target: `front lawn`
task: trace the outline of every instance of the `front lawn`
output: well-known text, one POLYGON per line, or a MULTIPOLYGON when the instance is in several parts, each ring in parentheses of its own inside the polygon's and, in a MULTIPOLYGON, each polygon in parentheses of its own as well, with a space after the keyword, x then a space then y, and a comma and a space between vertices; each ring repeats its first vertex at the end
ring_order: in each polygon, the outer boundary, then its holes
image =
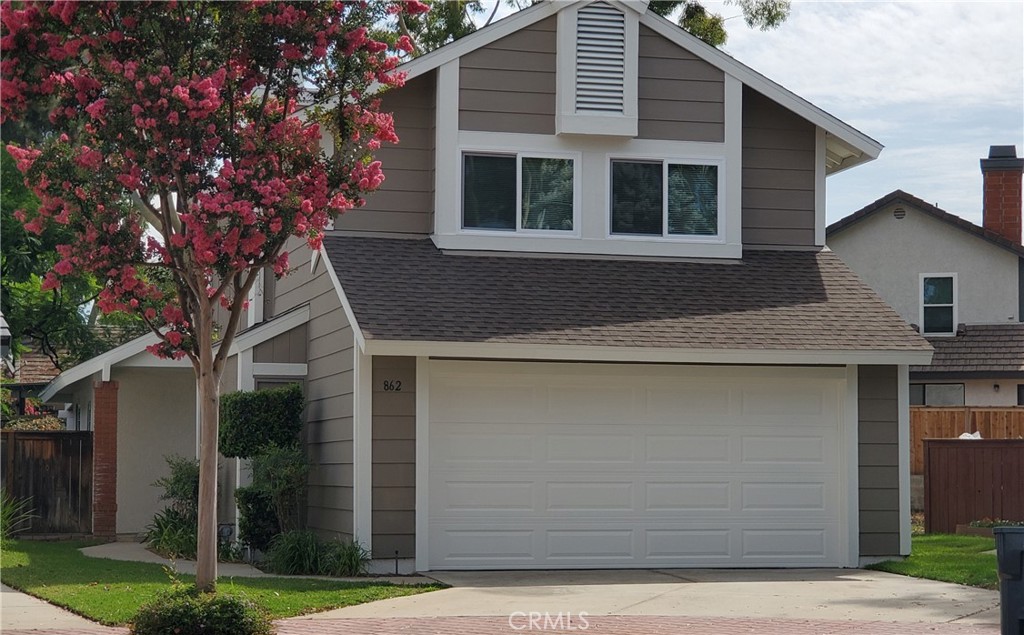
MULTIPOLYGON (((140 607, 171 586, 171 578, 159 564, 119 561, 86 557, 78 549, 91 543, 72 542, 6 541, 0 556, 0 578, 5 584, 70 610, 95 621, 110 625, 125 625, 140 607)), ((288 617, 439 589, 440 585, 397 585, 373 580, 350 582, 279 577, 251 578, 222 578, 218 582, 218 592, 252 598, 264 605, 274 619, 288 617)), ((193 583, 195 576, 179 575, 181 582, 193 583)))
POLYGON ((996 563, 996 555, 987 552, 995 549, 995 542, 993 538, 948 534, 913 535, 911 556, 902 561, 888 561, 869 566, 866 568, 905 575, 997 590, 998 582, 996 563))

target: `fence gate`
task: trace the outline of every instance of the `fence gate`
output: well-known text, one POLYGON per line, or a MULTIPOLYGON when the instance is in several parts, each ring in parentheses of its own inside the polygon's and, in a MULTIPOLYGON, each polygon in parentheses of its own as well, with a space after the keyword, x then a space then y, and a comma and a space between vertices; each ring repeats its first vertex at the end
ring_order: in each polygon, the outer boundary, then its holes
POLYGON ((1013 520, 1024 520, 1024 440, 953 440, 925 439, 924 443, 925 465, 925 528, 927 533, 953 533, 958 525, 985 518, 1013 520))
POLYGON ((32 534, 92 533, 92 457, 93 445, 92 432, 52 431, 3 431, 0 435, 3 481, 3 487, 15 498, 30 498, 35 515, 27 532, 32 534))

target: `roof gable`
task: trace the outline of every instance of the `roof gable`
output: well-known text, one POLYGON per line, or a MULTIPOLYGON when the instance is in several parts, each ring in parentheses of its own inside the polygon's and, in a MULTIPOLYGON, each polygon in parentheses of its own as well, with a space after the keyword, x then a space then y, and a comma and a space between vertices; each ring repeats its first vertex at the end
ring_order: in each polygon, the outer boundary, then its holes
MULTIPOLYGON (((669 20, 646 10, 647 2, 621 2, 617 0, 607 0, 610 4, 639 14, 640 24, 646 26, 669 40, 819 127, 826 132, 827 160, 827 171, 831 174, 878 157, 883 146, 875 140, 719 50, 687 32, 669 20)), ((549 0, 520 11, 451 43, 406 63, 399 68, 410 79, 426 73, 513 33, 581 2, 561 2, 549 0)))
POLYGON ((825 235, 831 237, 864 220, 895 203, 902 203, 933 218, 1024 258, 1024 245, 1012 241, 1002 236, 946 211, 901 190, 897 190, 828 226, 825 235))

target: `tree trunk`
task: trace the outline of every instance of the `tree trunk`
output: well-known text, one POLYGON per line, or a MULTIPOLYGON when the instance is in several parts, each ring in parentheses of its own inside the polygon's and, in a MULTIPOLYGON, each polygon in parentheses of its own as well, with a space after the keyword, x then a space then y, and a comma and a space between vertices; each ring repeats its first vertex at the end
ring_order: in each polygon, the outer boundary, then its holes
POLYGON ((198 539, 196 585, 200 591, 213 593, 216 589, 217 567, 217 519, 216 515, 219 406, 219 378, 214 366, 214 357, 211 344, 213 317, 212 312, 207 308, 200 317, 198 329, 200 339, 199 364, 197 382, 200 416, 200 472, 198 522, 197 535, 198 539))

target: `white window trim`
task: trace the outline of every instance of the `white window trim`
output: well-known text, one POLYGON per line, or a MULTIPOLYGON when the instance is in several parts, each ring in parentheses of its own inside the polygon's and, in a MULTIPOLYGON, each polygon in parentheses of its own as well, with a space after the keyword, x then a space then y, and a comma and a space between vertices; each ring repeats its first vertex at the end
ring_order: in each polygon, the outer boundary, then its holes
POLYGON ((582 3, 560 10, 557 15, 556 90, 556 134, 578 134, 635 137, 638 133, 638 66, 639 14, 613 2, 607 2, 625 15, 625 69, 623 87, 623 114, 576 113, 576 63, 577 13, 582 3))
POLYGON ((605 155, 606 172, 605 179, 607 205, 605 210, 606 236, 608 240, 618 240, 652 242, 724 244, 726 240, 726 221, 727 197, 725 183, 726 158, 670 157, 661 157, 616 153, 605 155), (658 162, 662 163, 662 232, 660 236, 652 234, 633 234, 613 233, 612 228, 613 223, 612 216, 613 209, 612 192, 612 165, 613 161, 658 162), (717 183, 717 233, 711 236, 680 234, 670 234, 668 230, 668 195, 669 191, 668 170, 670 165, 713 165, 718 168, 717 183))
POLYGON ((581 237, 581 207, 580 203, 582 171, 582 152, 560 152, 517 150, 492 146, 482 147, 460 147, 457 191, 459 196, 458 233, 463 234, 508 237, 549 237, 569 239, 581 237), (466 155, 485 155, 514 157, 516 161, 516 189, 515 198, 516 228, 511 230, 501 230, 465 227, 464 222, 464 163, 466 155), (560 230, 531 229, 522 227, 522 162, 523 158, 561 159, 573 160, 573 227, 572 231, 560 230))
MULTIPOLYGON (((958 284, 957 273, 953 272, 945 273, 921 273, 919 277, 918 294, 919 316, 920 331, 921 335, 929 337, 953 337, 956 335, 958 323, 958 284), (952 278, 952 330, 949 332, 927 332, 925 328, 924 280, 927 278, 952 278)), ((950 305, 944 304, 932 305, 927 306, 945 307, 950 305)))

